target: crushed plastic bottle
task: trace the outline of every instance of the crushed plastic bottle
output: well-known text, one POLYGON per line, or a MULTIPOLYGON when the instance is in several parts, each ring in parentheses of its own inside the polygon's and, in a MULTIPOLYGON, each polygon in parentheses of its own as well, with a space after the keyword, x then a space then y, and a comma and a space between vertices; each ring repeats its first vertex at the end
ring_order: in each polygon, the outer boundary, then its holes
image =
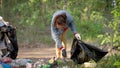
POLYGON ((22 67, 26 66, 27 62, 31 59, 16 59, 14 62, 20 66, 24 66, 22 67))
POLYGON ((40 64, 36 67, 39 68, 43 68, 43 66, 44 65, 40 64))
POLYGON ((42 66, 41 62, 39 61, 38 61, 34 63, 34 68, 41 68, 42 66))
POLYGON ((13 68, 19 68, 20 67, 19 64, 17 64, 15 60, 12 60, 11 64, 9 64, 13 66, 13 68))
POLYGON ((32 61, 33 60, 28 60, 26 64, 26 68, 34 68, 32 61))

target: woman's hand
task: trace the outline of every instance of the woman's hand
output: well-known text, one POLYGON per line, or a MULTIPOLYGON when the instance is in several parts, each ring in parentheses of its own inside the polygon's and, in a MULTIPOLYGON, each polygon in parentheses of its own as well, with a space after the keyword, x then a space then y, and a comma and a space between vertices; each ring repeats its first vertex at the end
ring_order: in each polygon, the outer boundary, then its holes
POLYGON ((77 40, 81 40, 81 37, 79 33, 75 33, 74 36, 75 36, 77 40))

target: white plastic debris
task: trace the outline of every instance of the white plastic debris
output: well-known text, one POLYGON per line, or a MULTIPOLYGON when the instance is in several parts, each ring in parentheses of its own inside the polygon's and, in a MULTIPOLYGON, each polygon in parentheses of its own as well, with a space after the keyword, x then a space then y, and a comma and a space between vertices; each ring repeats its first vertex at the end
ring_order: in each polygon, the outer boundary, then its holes
POLYGON ((20 66, 26 66, 26 64, 29 59, 16 59, 15 62, 17 64, 20 66))

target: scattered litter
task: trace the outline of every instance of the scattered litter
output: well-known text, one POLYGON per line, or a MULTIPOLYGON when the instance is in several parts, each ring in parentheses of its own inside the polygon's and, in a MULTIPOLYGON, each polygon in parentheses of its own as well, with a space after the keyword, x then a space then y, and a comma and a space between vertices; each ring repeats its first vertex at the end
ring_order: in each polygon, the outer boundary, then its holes
POLYGON ((61 68, 70 68, 68 66, 64 66, 61 68))
POLYGON ((1 62, 6 63, 11 63, 12 61, 12 59, 8 57, 3 57, 2 59, 1 57, 1 62))
POLYGON ((33 64, 32 60, 27 60, 26 67, 27 68, 33 68, 33 64))
POLYGON ((20 66, 26 66, 27 61, 31 60, 29 59, 17 59, 13 61, 15 62, 14 63, 18 64, 20 66))
POLYGON ((85 68, 96 68, 97 64, 95 63, 89 62, 85 62, 84 65, 85 68))

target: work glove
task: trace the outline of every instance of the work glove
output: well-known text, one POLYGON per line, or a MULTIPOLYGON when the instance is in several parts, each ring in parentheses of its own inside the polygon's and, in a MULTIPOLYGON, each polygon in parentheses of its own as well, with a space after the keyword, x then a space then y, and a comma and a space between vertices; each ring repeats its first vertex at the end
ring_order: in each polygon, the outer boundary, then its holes
POLYGON ((75 33, 74 35, 77 40, 81 40, 81 37, 79 33, 75 33))

